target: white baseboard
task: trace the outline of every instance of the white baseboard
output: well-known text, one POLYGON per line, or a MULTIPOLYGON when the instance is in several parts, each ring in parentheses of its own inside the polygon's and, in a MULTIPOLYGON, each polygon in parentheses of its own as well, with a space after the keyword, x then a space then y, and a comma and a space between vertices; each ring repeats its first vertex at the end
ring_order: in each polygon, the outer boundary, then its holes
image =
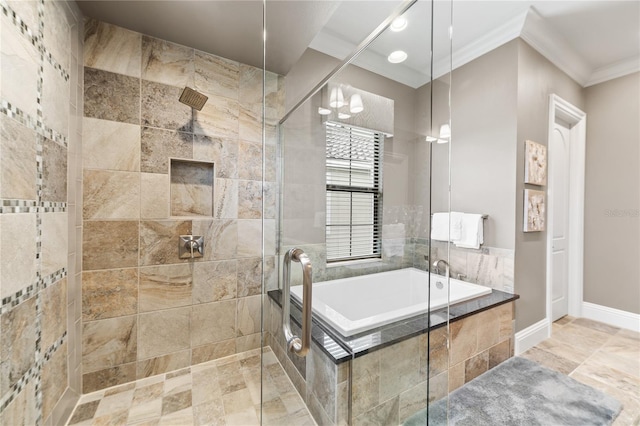
POLYGON ((587 302, 583 302, 582 311, 582 316, 589 319, 622 328, 628 329, 640 333, 640 315, 608 307, 587 302))
POLYGON ((551 336, 551 330, 549 320, 544 319, 515 334, 515 355, 519 355, 551 336))

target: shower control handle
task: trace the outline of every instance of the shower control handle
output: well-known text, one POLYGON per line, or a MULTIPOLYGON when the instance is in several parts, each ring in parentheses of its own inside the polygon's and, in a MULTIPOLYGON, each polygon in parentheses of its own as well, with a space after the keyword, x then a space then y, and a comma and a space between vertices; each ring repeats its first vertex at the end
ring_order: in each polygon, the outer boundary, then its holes
POLYGON ((302 250, 298 248, 293 248, 286 253, 284 257, 282 298, 283 330, 288 350, 294 353, 300 357, 306 356, 310 348, 311 336, 312 312, 312 267, 311 262, 307 254, 302 250), (290 317, 290 269, 292 260, 301 264, 303 272, 302 322, 302 339, 291 332, 290 317))

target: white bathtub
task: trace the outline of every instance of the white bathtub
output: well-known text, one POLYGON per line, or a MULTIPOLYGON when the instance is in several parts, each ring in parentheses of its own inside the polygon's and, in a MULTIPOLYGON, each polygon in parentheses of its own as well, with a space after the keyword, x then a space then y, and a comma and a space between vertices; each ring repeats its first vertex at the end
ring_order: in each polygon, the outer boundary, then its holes
MULTIPOLYGON (((313 298, 312 302, 313 312, 318 315, 344 336, 349 336, 400 320, 428 312, 427 293, 428 273, 414 268, 408 268, 399 270, 323 282, 313 283, 313 298)), ((435 310, 446 306, 449 301, 452 305, 491 293, 492 289, 450 278, 450 301, 445 278, 431 273, 431 310, 435 310)), ((302 286, 293 286, 290 291, 297 300, 301 300, 302 286)))

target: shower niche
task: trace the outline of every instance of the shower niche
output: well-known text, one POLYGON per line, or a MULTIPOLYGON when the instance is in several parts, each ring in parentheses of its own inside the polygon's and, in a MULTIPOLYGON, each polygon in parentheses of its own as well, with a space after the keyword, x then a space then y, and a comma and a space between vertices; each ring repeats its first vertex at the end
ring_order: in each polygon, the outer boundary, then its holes
POLYGON ((170 158, 170 211, 172 217, 213 217, 213 209, 214 163, 208 162, 170 158))

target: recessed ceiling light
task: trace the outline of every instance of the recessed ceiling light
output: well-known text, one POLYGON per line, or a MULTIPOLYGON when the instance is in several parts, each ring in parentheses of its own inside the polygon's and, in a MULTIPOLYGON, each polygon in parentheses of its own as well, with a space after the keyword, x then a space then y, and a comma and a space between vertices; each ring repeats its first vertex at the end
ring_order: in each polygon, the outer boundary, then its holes
POLYGON ((320 107, 318 107, 318 113, 321 115, 329 115, 331 114, 331 110, 326 108, 320 107))
POLYGON ((388 61, 391 63, 400 63, 406 60, 408 56, 406 52, 399 50, 391 53, 388 57, 388 61))
POLYGON ((408 23, 406 19, 402 16, 399 16, 393 20, 390 26, 391 31, 398 32, 403 30, 407 27, 408 23))

